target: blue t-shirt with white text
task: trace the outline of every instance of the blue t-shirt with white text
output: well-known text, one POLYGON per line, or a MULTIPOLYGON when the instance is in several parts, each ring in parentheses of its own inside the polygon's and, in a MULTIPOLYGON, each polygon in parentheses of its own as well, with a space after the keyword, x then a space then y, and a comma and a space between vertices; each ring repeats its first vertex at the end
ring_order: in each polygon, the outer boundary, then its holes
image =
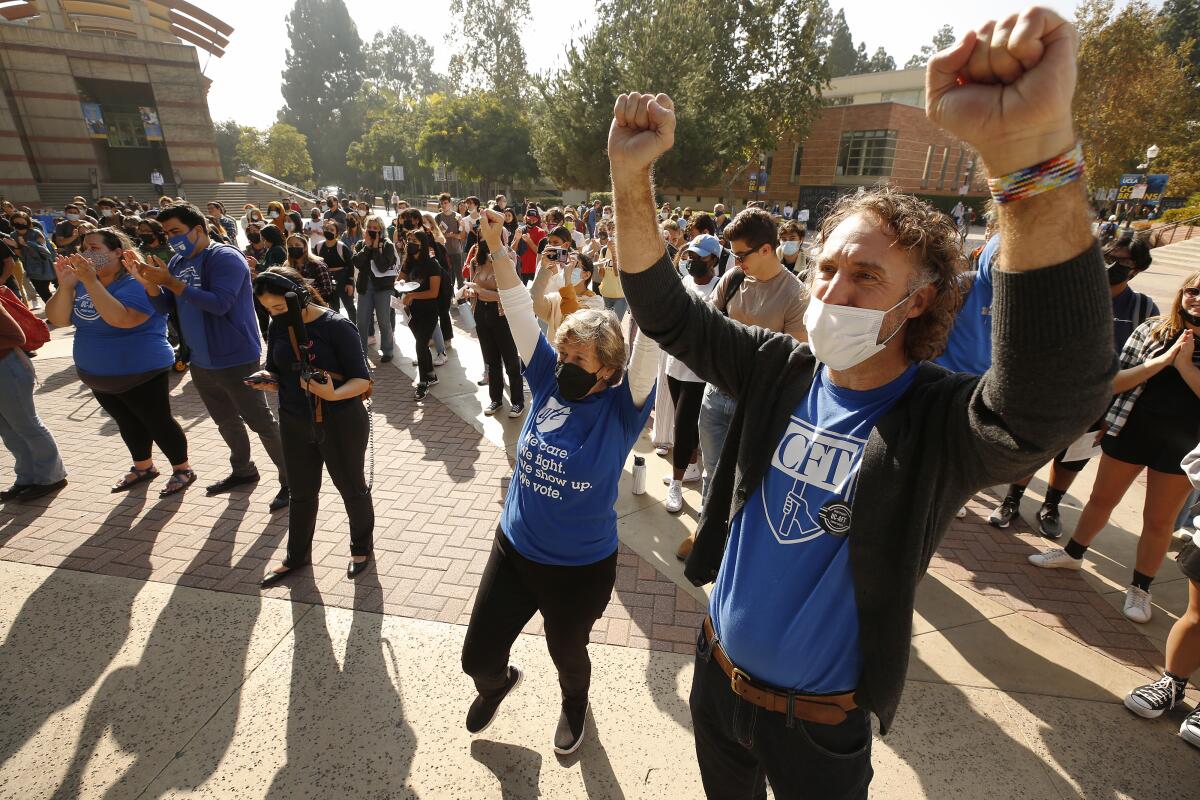
POLYGON ((857 688, 861 671, 858 616, 847 540, 862 454, 873 425, 911 385, 917 370, 915 363, 896 379, 877 389, 857 391, 834 386, 822 366, 807 396, 798 405, 781 440, 776 445, 766 476, 732 521, 724 557, 710 599, 710 611, 719 640, 731 660, 751 677, 779 688, 814 694, 841 693, 857 688))
POLYGON ((532 392, 531 406, 517 443, 516 463, 502 514, 501 527, 519 554, 535 562, 554 565, 579 566, 594 563, 612 555, 618 544, 615 505, 620 475, 629 454, 647 420, 654 403, 654 391, 641 408, 635 407, 627 381, 575 402, 566 401, 558 391, 555 374, 557 353, 542 335, 523 374, 532 392))
POLYGON ((122 275, 106 287, 110 295, 128 309, 149 315, 146 321, 132 328, 117 328, 103 320, 83 283, 77 284, 71 319, 76 331, 73 341, 73 355, 76 366, 85 373, 100 376, 135 375, 169 367, 175 363, 174 352, 167 339, 165 316, 155 309, 144 288, 130 275, 122 275))

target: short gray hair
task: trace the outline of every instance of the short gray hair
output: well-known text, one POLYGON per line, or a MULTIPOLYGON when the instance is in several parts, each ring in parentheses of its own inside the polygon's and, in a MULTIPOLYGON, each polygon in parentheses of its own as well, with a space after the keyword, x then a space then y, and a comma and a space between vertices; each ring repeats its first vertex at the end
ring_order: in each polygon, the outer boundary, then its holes
POLYGON ((555 345, 560 346, 565 343, 571 343, 594 346, 597 357, 603 367, 619 370, 624 370, 627 359, 627 349, 617 316, 610 310, 581 308, 565 317, 556 332, 555 345))

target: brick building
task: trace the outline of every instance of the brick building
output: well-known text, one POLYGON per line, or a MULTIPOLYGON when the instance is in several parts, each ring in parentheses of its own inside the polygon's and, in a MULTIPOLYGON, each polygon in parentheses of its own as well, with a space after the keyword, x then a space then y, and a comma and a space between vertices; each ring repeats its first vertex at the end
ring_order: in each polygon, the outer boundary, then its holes
POLYGON ((823 96, 824 104, 803 143, 785 138, 773 153, 766 153, 739 176, 728 193, 722 185, 695 189, 661 188, 662 200, 682 207, 707 208, 720 201, 739 209, 752 200, 765 200, 769 207, 791 203, 798 209, 807 207, 815 214, 839 195, 866 186, 888 183, 922 196, 947 209, 955 204, 966 186, 966 197, 983 199, 987 195, 985 181, 973 150, 929 121, 924 113, 924 68, 834 78, 823 96))
POLYGON ((151 171, 158 168, 171 191, 178 185, 220 184, 223 178, 207 101, 208 80, 201 72, 197 47, 220 57, 233 28, 184 0, 107 0, 103 3, 72 0, 0 0, 0 197, 33 207, 60 206, 64 197, 102 193, 146 195, 151 171))

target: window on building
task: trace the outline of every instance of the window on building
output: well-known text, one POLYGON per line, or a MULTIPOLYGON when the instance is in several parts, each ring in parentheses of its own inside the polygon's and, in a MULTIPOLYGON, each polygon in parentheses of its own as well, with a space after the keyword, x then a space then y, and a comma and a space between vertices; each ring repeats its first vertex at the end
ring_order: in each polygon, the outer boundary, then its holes
POLYGON ((797 182, 801 169, 803 158, 803 147, 798 143, 794 143, 792 162, 789 179, 793 183, 797 182))
POLYGON ((921 188, 927 188, 932 167, 933 160, 935 156, 936 149, 934 145, 928 145, 922 177, 921 188))
POLYGON ((824 99, 825 104, 829 106, 844 106, 853 104, 854 100, 854 95, 844 95, 846 96, 828 97, 824 99))
POLYGON ((945 178, 949 160, 950 150, 951 149, 948 145, 943 152, 938 179, 937 188, 940 189, 944 188, 945 182, 945 178))
POLYGON ((896 146, 897 132, 886 130, 843 131, 839 151, 836 174, 840 176, 887 176, 891 174, 896 146))

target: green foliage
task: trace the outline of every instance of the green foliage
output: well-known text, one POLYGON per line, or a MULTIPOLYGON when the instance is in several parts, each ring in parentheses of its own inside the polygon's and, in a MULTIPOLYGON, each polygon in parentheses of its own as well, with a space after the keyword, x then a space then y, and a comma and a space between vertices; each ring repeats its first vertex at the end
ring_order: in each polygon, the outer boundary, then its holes
POLYGON ((863 72, 871 73, 896 70, 897 66, 893 57, 887 53, 883 47, 879 47, 866 62, 863 72))
POLYGON ((429 100, 425 99, 414 101, 400 101, 377 94, 365 101, 366 124, 364 133, 349 146, 346 155, 347 164, 356 171, 360 179, 377 182, 381 180, 383 165, 400 165, 404 167, 406 183, 414 183, 422 179, 429 181, 433 171, 423 166, 415 145, 428 115, 429 100))
POLYGON ((225 181, 231 181, 245 170, 250 165, 238 157, 239 150, 244 137, 258 137, 259 133, 254 127, 238 125, 234 120, 227 120, 215 125, 215 140, 225 181))
POLYGON ((908 69, 924 67, 933 55, 955 43, 956 39, 952 26, 947 24, 941 26, 935 34, 930 45, 923 45, 918 53, 913 55, 905 64, 904 68, 908 69))
POLYGON ((655 166, 659 184, 686 188, 711 184, 734 160, 743 166, 761 150, 772 149, 785 134, 802 137, 818 111, 820 90, 826 84, 825 0, 760 0, 756 2, 714 4, 700 0, 678 0, 670 5, 670 13, 660 13, 662 4, 653 0, 606 0, 599 5, 597 27, 567 49, 565 67, 535 86, 540 97, 532 111, 532 144, 543 174, 561 186, 598 187, 609 184, 606 144, 615 99, 622 91, 657 89, 672 95, 679 121, 674 148, 655 166))
POLYGON ((446 77, 437 73, 433 67, 434 53, 433 47, 421 36, 408 33, 397 25, 386 32, 378 32, 364 50, 365 70, 365 80, 378 90, 390 92, 395 97, 421 97, 446 90, 448 83, 446 77))
POLYGON ((501 178, 522 179, 537 177, 537 165, 530 153, 529 123, 522 109, 507 98, 492 92, 477 91, 467 95, 453 97, 438 95, 429 98, 427 115, 417 141, 417 150, 424 164, 431 166, 441 164, 453 166, 463 178, 487 184, 501 178))
POLYGON ((279 121, 291 124, 313 142, 312 160, 322 181, 341 182, 348 177, 345 155, 349 144, 361 134, 365 118, 358 100, 365 68, 362 42, 342 0, 297 0, 287 18, 289 42, 281 88, 285 103, 279 114, 279 121))
POLYGON ((593 192, 589 194, 587 203, 589 206, 599 199, 602 205, 612 205, 613 200, 613 196, 611 192, 593 192))
POLYGON ((1165 0, 1160 11, 1160 35, 1172 50, 1183 48, 1194 78, 1200 79, 1200 0, 1165 0))
POLYGON ((1158 144, 1161 155, 1153 162, 1152 171, 1170 174, 1169 193, 1186 194, 1200 189, 1200 140, 1195 127, 1200 117, 1200 95, 1190 75, 1185 47, 1174 49, 1147 31, 1155 31, 1160 17, 1144 0, 1133 0, 1116 12, 1113 0, 1086 0, 1078 7, 1076 23, 1081 35, 1078 59, 1078 82, 1074 102, 1075 126, 1083 143, 1089 182, 1095 187, 1115 187, 1121 173, 1137 171, 1149 145, 1158 144))
POLYGON ((455 49, 449 64, 450 83, 456 90, 483 89, 507 97, 517 96, 524 85, 527 73, 525 52, 519 35, 530 16, 529 0, 450 0, 449 15, 462 24, 456 24, 457 34, 447 34, 447 45, 455 49))
POLYGON ((240 133, 234 157, 239 170, 245 167, 256 169, 295 185, 306 185, 312 182, 314 175, 313 167, 309 154, 307 138, 293 126, 285 123, 277 123, 265 132, 248 126, 240 126, 240 133))
MULTIPOLYGON (((1178 222, 1192 218, 1200 217, 1200 202, 1183 207, 1169 210, 1164 213, 1159 221, 1163 223, 1167 223, 1178 222)), ((1200 198, 1193 198, 1199 200, 1200 198)))
MULTIPOLYGON (((839 9, 830 26, 828 35, 829 39, 828 54, 825 63, 827 74, 831 77, 836 77, 857 74, 859 70, 859 54, 854 45, 853 38, 846 21, 844 9, 839 9)), ((865 44, 863 54, 865 58, 865 44)))

